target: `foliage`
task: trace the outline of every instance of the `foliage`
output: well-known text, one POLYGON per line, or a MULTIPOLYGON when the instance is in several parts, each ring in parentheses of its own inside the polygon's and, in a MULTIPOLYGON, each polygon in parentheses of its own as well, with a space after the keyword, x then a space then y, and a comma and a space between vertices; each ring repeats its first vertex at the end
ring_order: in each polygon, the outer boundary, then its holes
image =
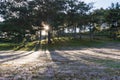
POLYGON ((106 20, 107 22, 116 26, 119 26, 120 22, 119 24, 120 17, 120 13, 119 15, 120 11, 120 4, 118 3, 114 4, 113 2, 111 5, 111 7, 109 7, 109 8, 107 12, 108 12, 106 18, 106 20))
MULTIPOLYGON (((1 24, 0 25, 0 31, 2 34, 6 33, 7 37, 5 37, 9 40, 12 40, 17 42, 21 42, 22 41, 26 38, 28 38, 27 35, 28 35, 30 39, 25 39, 30 41, 32 40, 30 40, 32 36, 36 36, 36 39, 39 39, 39 36, 41 36, 41 34, 36 34, 42 29, 43 29, 44 25, 42 23, 49 26, 50 28, 50 30, 48 30, 48 43, 51 43, 51 40, 53 32, 54 32, 56 33, 54 34, 59 36, 64 34, 65 32, 65 28, 70 30, 71 28, 71 32, 74 34, 70 35, 75 38, 77 37, 77 28, 79 28, 79 36, 82 36, 82 31, 85 30, 89 29, 89 34, 91 39, 94 38, 94 35, 96 31, 97 30, 101 31, 101 25, 106 24, 104 23, 108 24, 108 26, 110 29, 112 25, 119 27, 120 25, 120 11, 120 7, 119 3, 114 4, 113 2, 110 8, 104 9, 98 9, 91 11, 93 4, 87 4, 83 1, 77 0, 19 0, 21 1, 15 0, 3 0, 1 1, 0 2, 0 15, 6 20, 1 24)), ((111 34, 114 35, 114 33, 118 33, 119 32, 119 28, 116 28, 116 32, 111 29, 111 34)))
MULTIPOLYGON (((49 1, 43 0, 45 1, 41 0, 23 0, 17 1, 19 0, 11 0, 13 1, 7 0, 9 1, 0 1, 0 13, 5 20, 4 24, 6 25, 1 28, 3 28, 2 31, 12 32, 16 32, 15 33, 23 36, 23 37, 20 38, 24 38, 24 35, 28 32, 31 34, 30 32, 33 32, 34 30, 33 26, 38 27, 37 30, 38 32, 40 28, 44 26, 40 23, 44 22, 50 26, 52 28, 50 29, 58 30, 60 29, 59 26, 64 26, 65 23, 68 26, 66 27, 78 25, 78 23, 81 24, 81 17, 82 17, 91 9, 91 5, 90 5, 78 0, 47 0, 49 1)), ((49 35, 48 38, 50 38, 49 35)))

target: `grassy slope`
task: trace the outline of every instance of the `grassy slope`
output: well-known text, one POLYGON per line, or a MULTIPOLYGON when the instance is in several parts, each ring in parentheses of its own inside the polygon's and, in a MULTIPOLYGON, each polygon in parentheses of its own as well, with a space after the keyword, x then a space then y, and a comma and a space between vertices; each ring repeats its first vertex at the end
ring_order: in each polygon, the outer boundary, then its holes
POLYGON ((0 43, 0 50, 11 50, 15 47, 19 45, 20 44, 10 43, 0 43))
MULTIPOLYGON (((108 43, 112 42, 117 43, 119 43, 119 41, 103 41, 97 40, 91 41, 87 39, 83 40, 77 39, 71 39, 62 37, 62 38, 59 39, 55 38, 52 40, 52 44, 49 45, 44 43, 46 43, 46 41, 42 41, 42 49, 47 49, 51 50, 56 49, 69 49, 69 47, 75 48, 78 47, 100 47, 104 46, 108 43)), ((40 49, 40 45, 35 44, 38 42, 36 41, 33 42, 30 42, 25 45, 26 46, 21 46, 24 44, 20 44, 6 43, 0 43, 0 50, 11 50, 9 49, 18 50, 29 50, 27 51, 34 50, 38 50, 40 49)), ((108 67, 108 69, 111 68, 116 69, 120 69, 120 62, 119 60, 109 59, 110 58, 106 59, 108 58, 104 59, 96 59, 92 58, 92 59, 87 58, 86 60, 91 61, 89 62, 94 62, 94 63, 102 65, 108 67)))
POLYGON ((43 49, 45 46, 47 46, 48 49, 59 49, 63 48, 76 47, 97 47, 104 44, 104 42, 102 41, 95 41, 97 40, 92 41, 85 39, 84 40, 76 39, 62 38, 60 39, 54 39, 52 44, 49 45, 43 45, 43 49))
POLYGON ((52 44, 47 44, 46 45, 47 41, 42 41, 42 43, 41 41, 42 45, 37 44, 38 42, 37 41, 31 42, 29 42, 24 45, 21 43, 17 44, 13 43, 0 43, 0 50, 28 50, 26 51, 36 50, 34 51, 41 49, 49 49, 49 50, 65 48, 74 47, 98 47, 103 46, 108 43, 113 42, 120 42, 118 41, 107 41, 95 40, 91 41, 88 39, 81 39, 83 40, 77 39, 72 39, 65 37, 61 37, 63 38, 58 38, 60 39, 56 38, 52 39, 52 44))

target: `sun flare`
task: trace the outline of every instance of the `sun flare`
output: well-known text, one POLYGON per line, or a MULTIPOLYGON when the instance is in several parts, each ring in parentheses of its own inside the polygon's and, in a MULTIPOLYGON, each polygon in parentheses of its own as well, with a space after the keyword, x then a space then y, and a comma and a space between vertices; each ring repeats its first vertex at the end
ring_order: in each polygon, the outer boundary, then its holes
POLYGON ((43 36, 47 35, 47 32, 44 30, 42 30, 42 34, 43 36))

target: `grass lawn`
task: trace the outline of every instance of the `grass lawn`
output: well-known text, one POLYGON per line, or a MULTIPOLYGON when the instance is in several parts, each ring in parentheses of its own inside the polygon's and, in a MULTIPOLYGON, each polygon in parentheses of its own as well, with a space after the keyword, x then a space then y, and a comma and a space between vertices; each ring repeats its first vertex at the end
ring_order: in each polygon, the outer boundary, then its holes
POLYGON ((20 44, 14 43, 0 43, 0 50, 23 50, 28 51, 35 50, 36 51, 41 49, 45 50, 44 49, 54 50, 55 49, 62 49, 60 48, 64 49, 62 48, 76 47, 74 48, 79 47, 98 47, 106 45, 108 43, 114 42, 115 43, 119 43, 120 41, 115 40, 117 41, 114 41, 110 40, 112 41, 108 40, 94 40, 90 41, 89 39, 80 39, 82 40, 78 39, 73 39, 66 37, 60 37, 62 38, 57 39, 59 38, 53 38, 52 40, 52 44, 49 44, 48 46, 47 41, 44 41, 46 40, 41 41, 41 45, 38 44, 38 41, 29 42, 24 45, 22 44, 24 43, 18 43, 20 44))
POLYGON ((104 45, 105 43, 106 42, 102 41, 97 40, 99 41, 95 40, 93 41, 87 40, 73 39, 65 38, 64 37, 59 39, 56 38, 52 39, 52 43, 51 44, 47 44, 47 41, 44 40, 40 43, 43 43, 41 45, 37 44, 38 42, 37 41, 31 42, 29 42, 24 46, 20 48, 19 47, 21 46, 19 46, 16 48, 13 49, 15 50, 19 48, 19 50, 27 50, 28 51, 33 50, 37 51, 35 50, 44 49, 42 50, 46 49, 50 50, 59 49, 64 49, 62 48, 66 49, 70 47, 76 47, 74 48, 79 47, 98 47, 104 45))
POLYGON ((46 45, 46 41, 42 41, 42 48, 41 46, 36 43, 38 43, 37 41, 25 43, 27 44, 24 47, 23 44, 1 43, 1 50, 8 50, 10 49, 17 50, 19 51, 14 51, 14 55, 13 52, 0 51, 0 61, 6 61, 8 62, 4 64, 0 64, 0 77, 4 77, 8 79, 9 78, 17 80, 24 80, 24 78, 27 80, 29 80, 31 77, 31 80, 120 80, 120 53, 120 42, 118 41, 104 41, 96 40, 92 41, 85 39, 86 40, 72 39, 63 37, 59 39, 56 38, 52 39, 52 44, 48 45, 47 43, 46 45), (24 64, 19 64, 20 61, 24 61, 23 62, 30 60, 30 58, 33 62, 28 63, 24 64), (32 53, 21 53, 20 50, 28 50, 25 52, 29 52, 33 49, 32 53), (38 51, 36 51, 40 49, 44 50, 42 52, 38 51), (35 56, 39 56, 38 57, 34 59, 35 56), (12 63, 11 65, 11 61, 13 61, 12 63), (8 57, 8 61, 7 59, 8 57))
POLYGON ((0 43, 0 50, 12 50, 20 44, 12 43, 0 43))

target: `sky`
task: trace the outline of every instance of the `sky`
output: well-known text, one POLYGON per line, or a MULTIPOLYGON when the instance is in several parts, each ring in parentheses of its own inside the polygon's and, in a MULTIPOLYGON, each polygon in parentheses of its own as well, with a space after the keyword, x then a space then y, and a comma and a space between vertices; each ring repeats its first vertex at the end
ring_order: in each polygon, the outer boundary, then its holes
POLYGON ((106 8, 110 7, 111 5, 111 3, 115 3, 119 2, 120 4, 120 0, 80 0, 86 2, 87 3, 94 2, 94 9, 96 9, 101 8, 101 7, 105 9, 106 8))
MULTIPOLYGON (((111 3, 115 3, 119 2, 120 4, 120 0, 80 0, 85 2, 88 3, 94 2, 94 8, 92 9, 97 9, 101 8, 101 7, 105 9, 106 8, 110 7, 111 5, 111 3)), ((0 21, 4 21, 3 20, 0 16, 0 21)))
POLYGON ((4 21, 3 20, 0 15, 0 22, 4 21))

